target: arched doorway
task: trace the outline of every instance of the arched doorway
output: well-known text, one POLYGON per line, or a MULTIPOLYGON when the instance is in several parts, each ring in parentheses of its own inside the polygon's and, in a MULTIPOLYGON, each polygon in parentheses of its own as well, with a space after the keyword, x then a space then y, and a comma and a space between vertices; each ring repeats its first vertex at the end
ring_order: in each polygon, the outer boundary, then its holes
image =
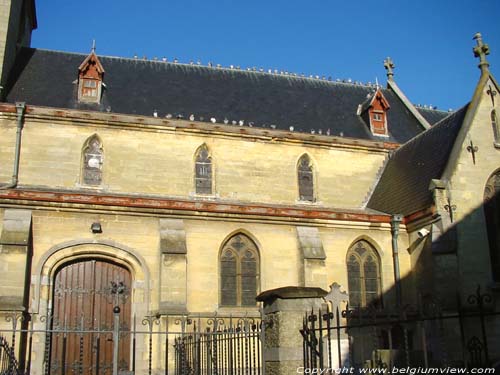
POLYGON ((129 370, 130 346, 130 337, 126 332, 130 330, 131 305, 130 299, 131 281, 131 275, 128 269, 120 265, 107 260, 99 259, 78 259, 59 268, 54 276, 50 348, 50 374, 67 374, 71 373, 90 374, 111 374, 113 366, 113 336, 114 320, 113 307, 120 306, 120 329, 124 333, 120 335, 118 355, 118 369, 124 371, 129 370))
POLYGON ((500 170, 491 175, 486 184, 484 194, 484 210, 490 250, 490 256, 493 278, 494 281, 500 281, 500 170))

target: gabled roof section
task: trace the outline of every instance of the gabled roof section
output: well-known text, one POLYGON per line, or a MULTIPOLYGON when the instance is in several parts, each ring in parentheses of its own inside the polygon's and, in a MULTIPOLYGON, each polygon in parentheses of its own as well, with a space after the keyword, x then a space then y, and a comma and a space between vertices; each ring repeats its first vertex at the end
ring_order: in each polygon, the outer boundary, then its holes
POLYGON ((429 207, 433 203, 432 196, 429 186, 432 179, 440 179, 446 166, 456 139, 464 120, 469 105, 466 105, 421 134, 408 142, 395 151, 388 161, 380 179, 369 200, 367 207, 376 210, 387 213, 408 215, 415 212, 429 207))
MULTIPOLYGON (((373 86, 250 71, 171 63, 138 59, 129 59, 99 56, 99 60, 106 69, 106 88, 99 103, 80 103, 76 98, 75 71, 86 55, 26 48, 21 50, 13 73, 6 89, 8 102, 24 101, 32 105, 72 109, 85 109, 105 112, 152 116, 155 111, 158 117, 164 117, 169 114, 187 119, 193 114, 196 121, 209 121, 212 117, 220 124, 226 119, 229 124, 244 121, 244 126, 250 126, 288 130, 293 127, 293 131, 371 140, 380 140, 373 135, 357 113, 358 106, 366 100, 375 90, 373 86)), ((385 88, 381 90, 391 107, 387 117, 389 129, 387 141, 403 143, 422 132, 422 126, 392 90, 385 88)))
POLYGON ((389 103, 382 93, 380 88, 376 88, 378 89, 366 99, 364 103, 361 104, 360 110, 360 114, 361 114, 367 110, 371 107, 372 107, 375 100, 380 100, 380 101, 385 108, 390 108, 390 104, 389 103))
POLYGON ((448 112, 448 111, 439 110, 430 108, 418 107, 416 107, 417 111, 423 116, 430 125, 433 125, 437 123, 443 119, 449 116, 452 112, 452 111, 448 112))
POLYGON ((100 75, 101 75, 105 72, 103 67, 94 51, 92 51, 85 59, 80 65, 78 68, 78 71, 81 72, 85 71, 89 66, 90 64, 95 65, 95 68, 100 75))
POLYGON ((413 115, 423 128, 428 129, 430 125, 424 117, 407 98, 393 79, 388 79, 387 84, 388 88, 390 88, 398 97, 401 101, 406 107, 413 115))

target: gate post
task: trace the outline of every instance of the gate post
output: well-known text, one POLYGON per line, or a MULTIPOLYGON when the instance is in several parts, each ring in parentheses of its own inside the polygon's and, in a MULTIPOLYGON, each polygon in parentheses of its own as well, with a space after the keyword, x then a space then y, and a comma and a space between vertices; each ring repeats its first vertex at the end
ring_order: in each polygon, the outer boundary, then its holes
POLYGON ((296 374, 303 365, 303 341, 300 331, 305 313, 309 311, 319 309, 324 302, 323 298, 328 293, 321 288, 309 287, 293 287, 289 286, 266 291, 257 296, 257 301, 263 302, 264 317, 262 330, 265 330, 265 339, 262 345, 264 367, 267 374, 278 375, 296 374))
POLYGON ((118 361, 119 347, 120 315, 119 317, 120 312, 120 308, 119 306, 115 306, 113 310, 114 319, 113 334, 113 365, 112 374, 114 375, 118 375, 118 361))

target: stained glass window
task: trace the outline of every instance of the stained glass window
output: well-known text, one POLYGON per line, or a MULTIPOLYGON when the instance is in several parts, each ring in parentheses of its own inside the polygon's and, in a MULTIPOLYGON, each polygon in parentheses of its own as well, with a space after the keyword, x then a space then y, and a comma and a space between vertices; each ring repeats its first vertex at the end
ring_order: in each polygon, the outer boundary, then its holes
POLYGON ((379 258, 375 249, 371 244, 364 240, 360 240, 353 244, 349 250, 347 256, 348 289, 349 293, 349 304, 354 307, 365 307, 369 305, 381 306, 381 283, 379 258))
POLYGON ((221 252, 220 265, 220 301, 222 306, 255 306, 256 302, 255 298, 258 292, 259 274, 259 261, 257 248, 253 241, 247 236, 241 233, 238 233, 230 238, 225 244, 221 252))

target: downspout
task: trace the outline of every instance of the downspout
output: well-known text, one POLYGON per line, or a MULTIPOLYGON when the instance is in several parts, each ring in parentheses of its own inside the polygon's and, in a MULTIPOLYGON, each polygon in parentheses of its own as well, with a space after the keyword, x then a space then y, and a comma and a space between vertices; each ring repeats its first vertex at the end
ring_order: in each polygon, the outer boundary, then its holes
POLYGON ((402 215, 394 214, 391 217, 391 226, 392 244, 393 264, 394 274, 394 278, 396 294, 396 305, 401 308, 402 305, 402 296, 401 281, 399 264, 398 249, 398 245, 399 225, 402 221, 402 215))
POLYGON ((14 167, 11 184, 0 186, 0 190, 10 189, 16 187, 18 183, 18 179, 20 159, 21 136, 22 134, 23 120, 26 107, 25 102, 16 102, 17 120, 16 143, 15 150, 14 167))

